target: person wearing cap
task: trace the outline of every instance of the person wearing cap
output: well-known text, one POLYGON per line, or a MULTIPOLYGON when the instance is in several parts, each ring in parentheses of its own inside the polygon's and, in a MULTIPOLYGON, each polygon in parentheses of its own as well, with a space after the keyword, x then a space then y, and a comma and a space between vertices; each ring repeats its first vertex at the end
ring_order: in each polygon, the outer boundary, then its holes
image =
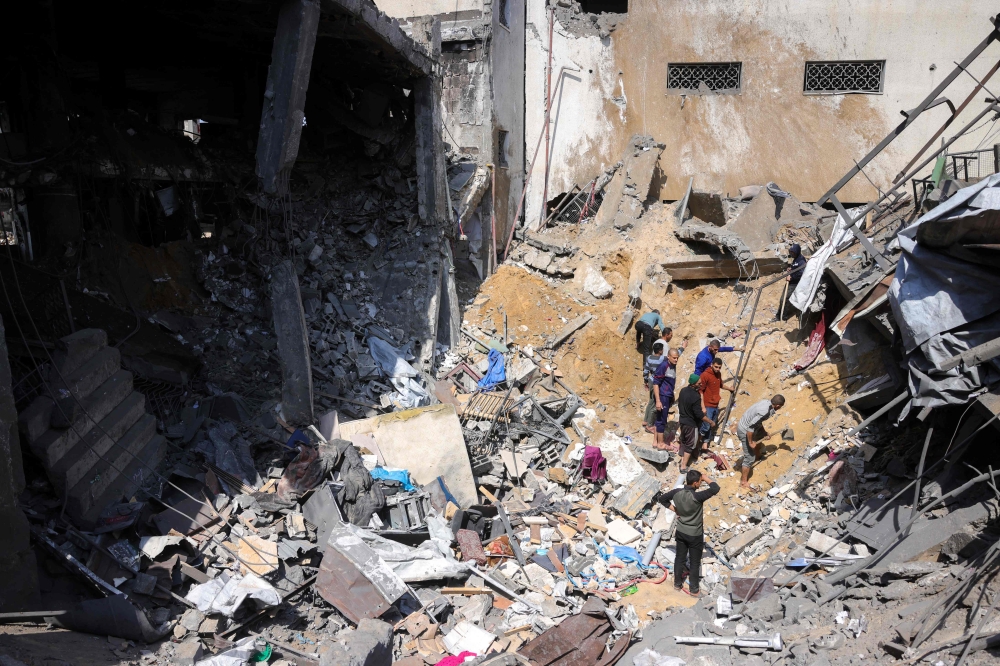
POLYGON ((785 278, 788 283, 784 305, 784 318, 786 319, 791 316, 791 312, 795 307, 790 303, 790 299, 801 279, 807 262, 801 253, 801 247, 798 243, 794 243, 789 248, 789 264, 786 270, 791 270, 791 273, 785 278))
POLYGON ((643 372, 643 377, 644 383, 649 393, 649 398, 644 415, 643 426, 646 431, 651 433, 655 432, 654 426, 656 419, 656 402, 654 394, 655 387, 652 381, 653 375, 665 356, 664 351, 666 346, 663 340, 655 340, 652 346, 652 354, 645 357, 643 372))
POLYGON ((669 409, 675 398, 674 394, 676 379, 676 371, 679 355, 677 349, 672 349, 656 369, 653 376, 653 383, 656 388, 654 394, 658 416, 655 425, 655 433, 654 448, 662 450, 667 448, 665 435, 666 425, 669 409))
POLYGON ((723 346, 718 338, 713 338, 704 349, 700 351, 696 358, 695 367, 694 372, 699 375, 712 365, 717 353, 722 352, 743 351, 743 347, 723 346))
POLYGON ((763 422, 775 415, 777 410, 785 404, 785 398, 781 395, 776 393, 770 400, 765 399, 751 405, 739 420, 737 426, 737 435, 741 443, 743 453, 740 488, 749 488, 749 478, 751 467, 761 453, 762 441, 770 437, 763 427, 763 422))
POLYGON ((693 373, 689 376, 687 386, 680 391, 677 401, 679 418, 679 430, 680 434, 679 453, 681 457, 680 470, 682 474, 687 471, 700 452, 699 429, 703 423, 712 428, 716 423, 705 415, 702 409, 702 397, 699 388, 701 380, 699 375, 693 373))
MULTIPOLYGON (((719 407, 721 400, 721 390, 735 391, 735 383, 732 381, 727 384, 722 380, 722 370, 723 364, 721 359, 716 357, 713 361, 711 366, 700 375, 701 380, 699 387, 701 392, 706 416, 713 421, 718 422, 719 407)), ((707 441, 711 439, 713 427, 703 422, 700 428, 701 441, 707 441)))

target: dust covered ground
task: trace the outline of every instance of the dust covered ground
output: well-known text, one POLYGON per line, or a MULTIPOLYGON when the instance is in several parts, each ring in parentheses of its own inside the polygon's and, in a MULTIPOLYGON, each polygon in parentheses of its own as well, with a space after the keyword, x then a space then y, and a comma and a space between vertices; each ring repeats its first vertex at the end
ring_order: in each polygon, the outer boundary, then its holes
MULTIPOLYGON (((642 380, 642 360, 631 325, 623 336, 617 332, 628 303, 627 288, 634 264, 653 267, 661 257, 691 254, 692 250, 673 236, 673 206, 656 205, 643 216, 641 227, 624 234, 590 225, 552 229, 541 236, 547 244, 577 246, 575 277, 564 280, 549 277, 516 262, 507 263, 481 284, 478 296, 466 309, 463 323, 503 337, 505 315, 509 343, 531 348, 549 359, 567 384, 598 412, 590 438, 596 442, 606 430, 630 438, 635 442, 651 446, 653 437, 641 427, 648 396, 642 380), (614 288, 610 299, 596 299, 583 288, 583 266, 590 262, 614 288), (554 351, 545 350, 546 343, 569 321, 587 313, 595 318, 554 351)), ((781 392, 788 402, 765 426, 774 435, 765 444, 766 457, 755 466, 751 483, 765 493, 819 433, 830 415, 863 379, 849 376, 840 355, 823 352, 812 366, 796 375, 791 366, 804 352, 808 331, 798 331, 798 317, 777 321, 784 282, 780 282, 763 290, 751 332, 743 378, 728 428, 732 433, 739 416, 752 403, 781 392), (781 432, 790 428, 793 439, 782 439, 781 432)), ((661 273, 643 282, 640 315, 656 307, 667 325, 674 328, 673 346, 686 341, 677 377, 692 373, 696 354, 713 335, 725 338, 727 345, 742 347, 757 286, 772 278, 739 283, 735 280, 672 283, 661 273)), ((741 502, 733 502, 740 476, 730 471, 717 476, 723 491, 708 504, 707 525, 714 528, 719 520, 733 523, 744 510, 741 502)), ((740 453, 735 435, 723 434, 713 449, 734 462, 740 453)), ((740 352, 722 353, 726 381, 736 372, 740 352)), ((643 461, 646 469, 666 482, 676 478, 676 462, 661 470, 643 461)), ((703 458, 700 467, 715 472, 710 459, 703 458)), ((676 429, 676 410, 671 416, 668 431, 676 429)), ((723 390, 723 406, 731 394, 723 390)))

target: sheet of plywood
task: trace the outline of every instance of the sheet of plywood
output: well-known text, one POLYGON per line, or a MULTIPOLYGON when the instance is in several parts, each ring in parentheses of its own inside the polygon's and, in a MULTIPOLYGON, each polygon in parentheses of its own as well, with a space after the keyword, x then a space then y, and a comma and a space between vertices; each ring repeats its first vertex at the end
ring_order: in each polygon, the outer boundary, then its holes
POLYGON ((415 483, 422 485, 432 482, 439 476, 444 478, 448 488, 463 507, 478 503, 476 487, 461 426, 454 406, 450 404, 440 404, 385 414, 370 418, 341 423, 341 437, 353 442, 358 435, 372 434, 386 466, 407 469, 415 483))

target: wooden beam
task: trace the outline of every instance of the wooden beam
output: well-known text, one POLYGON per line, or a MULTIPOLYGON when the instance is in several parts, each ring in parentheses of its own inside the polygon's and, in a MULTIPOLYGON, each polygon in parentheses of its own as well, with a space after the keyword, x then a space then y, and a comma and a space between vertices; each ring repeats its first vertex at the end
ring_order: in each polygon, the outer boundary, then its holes
MULTIPOLYGON (((746 268, 742 267, 738 261, 732 258, 719 255, 695 255, 682 257, 669 257, 662 261, 661 265, 673 281, 688 280, 719 279, 732 279, 746 276, 753 268, 753 264, 746 268)), ((766 275, 780 273, 785 267, 784 261, 769 252, 754 253, 755 264, 759 275, 766 275)))

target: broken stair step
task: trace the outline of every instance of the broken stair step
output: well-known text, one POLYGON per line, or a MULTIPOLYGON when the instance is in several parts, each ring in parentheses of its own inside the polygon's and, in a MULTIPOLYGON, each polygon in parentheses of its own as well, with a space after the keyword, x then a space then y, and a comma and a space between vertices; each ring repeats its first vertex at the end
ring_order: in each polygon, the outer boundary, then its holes
POLYGON ((107 332, 101 329, 90 328, 81 330, 60 339, 60 349, 54 353, 55 366, 59 368, 59 373, 52 373, 56 376, 60 373, 65 376, 73 372, 87 362, 101 350, 107 347, 107 332))
POLYGON ((116 454, 112 443, 121 439, 126 433, 145 413, 145 399, 143 394, 133 391, 86 435, 60 458, 49 470, 49 474, 58 496, 62 496, 66 487, 72 488, 87 475, 95 465, 102 464, 101 458, 116 454))
POLYGON ((51 414, 54 406, 53 400, 47 395, 39 395, 27 407, 18 414, 19 431, 23 441, 30 443, 35 441, 45 433, 50 427, 51 414))
MULTIPOLYGON (((117 371, 121 370, 121 358, 119 350, 113 347, 104 347, 85 363, 71 373, 60 375, 55 373, 49 378, 54 391, 61 387, 69 390, 78 398, 82 399, 89 395, 100 386, 117 371)), ((53 395, 54 399, 59 399, 60 395, 53 395)))
POLYGON ((30 443, 31 449, 42 461, 47 470, 52 468, 64 454, 92 429, 96 419, 97 423, 104 418, 133 391, 133 377, 131 372, 122 370, 115 373, 96 390, 81 401, 85 413, 81 413, 74 421, 72 427, 65 429, 50 429, 35 441, 30 443))
POLYGON ((111 449, 91 469, 88 474, 71 487, 67 495, 66 507, 68 512, 73 507, 73 513, 83 515, 93 507, 93 501, 103 495, 108 488, 112 486, 121 474, 140 454, 143 448, 156 433, 156 418, 146 413, 131 427, 111 449))
POLYGON ((77 518, 84 529, 92 528, 96 523, 102 512, 108 505, 121 499, 130 497, 148 480, 153 476, 153 472, 159 464, 166 451, 166 440, 162 435, 156 434, 146 445, 138 455, 109 486, 101 496, 95 497, 89 511, 79 516, 70 515, 77 518))

